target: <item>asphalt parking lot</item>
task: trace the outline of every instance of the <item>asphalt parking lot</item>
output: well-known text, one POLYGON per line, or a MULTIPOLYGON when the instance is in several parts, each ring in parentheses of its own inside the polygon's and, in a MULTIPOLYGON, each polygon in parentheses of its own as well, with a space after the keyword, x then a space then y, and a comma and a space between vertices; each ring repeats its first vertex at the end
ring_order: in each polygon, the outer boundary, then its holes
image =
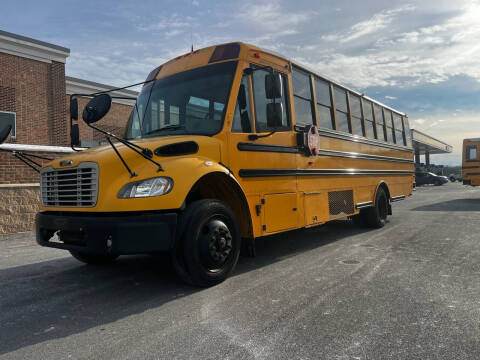
POLYGON ((120 258, 113 266, 93 267, 81 264, 62 251, 37 247, 32 233, 0 237, 0 359, 110 359, 468 359, 478 359, 480 354, 480 190, 454 183, 438 187, 430 186, 418 188, 412 197, 393 205, 393 214, 385 228, 378 230, 357 229, 350 221, 338 221, 317 228, 292 232, 259 241, 256 258, 242 258, 233 276, 221 285, 207 289, 192 288, 177 280, 165 257, 140 256, 120 258))

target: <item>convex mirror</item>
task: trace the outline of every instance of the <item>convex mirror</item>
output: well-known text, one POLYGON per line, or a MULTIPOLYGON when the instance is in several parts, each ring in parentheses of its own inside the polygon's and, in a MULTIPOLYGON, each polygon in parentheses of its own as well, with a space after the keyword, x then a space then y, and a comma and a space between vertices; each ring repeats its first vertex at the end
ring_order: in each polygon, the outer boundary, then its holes
POLYGON ((265 75, 265 88, 266 98, 268 99, 272 99, 281 98, 282 96, 282 82, 281 75, 278 73, 272 73, 274 74, 269 74, 265 75))
POLYGON ((91 124, 96 122, 103 118, 107 114, 110 109, 112 101, 111 96, 107 94, 100 94, 91 99, 87 105, 86 105, 82 115, 83 119, 87 124, 91 124))
POLYGON ((78 120, 78 101, 76 98, 72 98, 71 100, 70 98, 70 117, 71 119, 78 120))

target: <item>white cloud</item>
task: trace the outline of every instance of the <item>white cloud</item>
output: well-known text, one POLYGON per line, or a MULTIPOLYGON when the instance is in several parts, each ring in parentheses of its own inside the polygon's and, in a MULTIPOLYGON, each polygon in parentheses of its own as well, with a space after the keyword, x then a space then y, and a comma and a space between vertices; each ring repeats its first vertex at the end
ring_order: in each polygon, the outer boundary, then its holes
POLYGON ((339 41, 342 43, 346 43, 359 38, 379 31, 387 27, 394 19, 399 14, 405 12, 415 10, 414 6, 409 4, 396 8, 382 11, 374 15, 369 19, 355 24, 347 31, 342 33, 330 34, 322 36, 322 40, 333 41, 339 41))
MULTIPOLYGON (((371 86, 408 86, 427 83, 437 83, 445 81, 454 76, 462 75, 470 77, 480 81, 480 65, 478 67, 480 56, 480 3, 476 1, 469 1, 460 9, 460 13, 441 23, 426 27, 421 27, 412 31, 400 33, 383 31, 373 35, 375 27, 367 26, 365 22, 352 26, 353 29, 362 23, 363 34, 369 33, 374 43, 373 47, 364 51, 359 55, 348 55, 348 49, 333 48, 328 51, 321 51, 316 57, 317 61, 306 61, 297 55, 297 59, 324 74, 355 86, 363 88, 371 86)), ((352 36, 347 33, 340 35, 336 33, 325 37, 329 38, 344 36, 348 39, 352 36)), ((389 14, 398 14, 400 10, 393 11, 389 14)), ((393 16, 387 18, 392 22, 393 16)))
POLYGON ((157 19, 156 20, 146 24, 138 24, 137 29, 141 31, 146 31, 146 32, 158 30, 163 30, 175 28, 190 28, 192 25, 192 18, 188 17, 184 19, 180 18, 177 14, 173 14, 170 16, 162 16, 157 19))
POLYGON ((247 3, 242 6, 240 12, 233 17, 252 26, 257 26, 265 30, 277 32, 280 29, 287 29, 291 30, 298 25, 305 22, 315 15, 315 11, 296 11, 298 12, 284 10, 278 2, 272 1, 261 3, 247 3))

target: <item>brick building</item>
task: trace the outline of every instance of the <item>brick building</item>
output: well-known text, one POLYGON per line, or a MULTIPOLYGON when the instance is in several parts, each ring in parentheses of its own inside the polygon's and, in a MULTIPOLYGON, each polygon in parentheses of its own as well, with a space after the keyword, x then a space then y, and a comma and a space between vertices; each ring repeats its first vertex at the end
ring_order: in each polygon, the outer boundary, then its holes
MULTIPOLYGON (((0 146, 0 234, 32 230, 34 215, 37 211, 39 200, 39 175, 9 153, 1 150, 25 151, 53 158, 72 151, 69 146, 69 95, 76 93, 88 94, 112 89, 112 86, 66 76, 65 72, 70 49, 0 30, 0 128, 9 123, 14 127, 5 144, 0 146)), ((119 99, 114 101, 110 112, 98 125, 121 136, 134 101, 119 99)), ((96 145, 105 140, 80 121, 80 136, 82 145, 87 147, 96 145)), ((118 96, 136 98, 138 92, 127 90, 122 90, 113 93, 118 96)), ((88 99, 80 97, 79 102, 80 114, 88 99)))

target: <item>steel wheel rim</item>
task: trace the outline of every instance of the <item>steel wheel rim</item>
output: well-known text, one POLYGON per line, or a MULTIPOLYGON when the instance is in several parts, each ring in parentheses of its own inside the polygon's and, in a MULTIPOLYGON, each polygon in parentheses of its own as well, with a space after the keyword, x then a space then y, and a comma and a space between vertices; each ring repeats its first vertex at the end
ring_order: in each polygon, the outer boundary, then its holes
POLYGON ((218 272, 224 269, 224 267, 229 261, 233 253, 233 238, 225 220, 219 217, 213 217, 209 219, 201 226, 198 238, 199 256, 200 263, 205 270, 209 272, 218 272))

